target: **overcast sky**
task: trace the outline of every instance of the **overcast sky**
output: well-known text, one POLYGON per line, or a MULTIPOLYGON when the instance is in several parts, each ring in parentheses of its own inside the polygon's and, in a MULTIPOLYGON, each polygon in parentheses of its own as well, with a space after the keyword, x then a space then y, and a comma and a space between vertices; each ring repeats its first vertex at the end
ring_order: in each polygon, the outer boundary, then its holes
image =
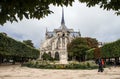
MULTIPOLYGON (((115 11, 106 11, 102 9, 101 10, 98 6, 89 8, 85 6, 87 5, 85 4, 80 4, 80 3, 76 1, 71 8, 69 5, 68 7, 64 7, 64 10, 65 24, 67 27, 68 28, 72 28, 76 31, 80 30, 82 37, 90 37, 95 38, 100 42, 109 42, 114 41, 120 38, 120 16, 115 15, 114 12, 115 11)), ((32 19, 30 20, 24 19, 21 21, 12 23, 12 24, 9 22, 5 23, 4 26, 0 26, 0 32, 6 32, 8 35, 9 36, 15 39, 20 41, 25 40, 32 40, 32 43, 33 41, 35 47, 39 48, 40 46, 40 42, 44 40, 45 38, 45 36, 46 26, 49 31, 53 31, 55 27, 56 28, 59 28, 61 24, 62 7, 57 7, 50 5, 50 9, 55 13, 53 14, 51 14, 43 19, 38 20, 36 19, 32 19)))

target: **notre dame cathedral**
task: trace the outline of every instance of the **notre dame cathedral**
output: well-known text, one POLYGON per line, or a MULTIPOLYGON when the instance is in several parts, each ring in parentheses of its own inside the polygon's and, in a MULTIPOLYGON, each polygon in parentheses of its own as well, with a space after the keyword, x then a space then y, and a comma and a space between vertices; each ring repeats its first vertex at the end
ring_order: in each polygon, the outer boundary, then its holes
POLYGON ((54 31, 48 31, 46 28, 45 38, 47 38, 43 41, 45 42, 42 42, 40 49, 40 59, 41 57, 43 54, 43 53, 47 53, 49 54, 54 58, 59 58, 61 64, 65 64, 69 62, 67 62, 68 56, 69 51, 68 53, 67 50, 67 44, 71 42, 74 38, 79 37, 81 37, 81 35, 79 31, 77 31, 77 32, 72 29, 70 29, 67 27, 66 27, 64 19, 64 11, 62 8, 62 15, 61 24, 59 28, 57 29, 52 30, 54 31))

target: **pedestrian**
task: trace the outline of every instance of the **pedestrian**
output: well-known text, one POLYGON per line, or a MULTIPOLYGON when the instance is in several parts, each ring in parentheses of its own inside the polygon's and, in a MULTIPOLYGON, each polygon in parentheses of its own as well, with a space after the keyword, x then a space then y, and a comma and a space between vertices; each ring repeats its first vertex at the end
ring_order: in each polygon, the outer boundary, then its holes
POLYGON ((98 66, 99 64, 98 71, 99 72, 103 72, 105 70, 103 68, 104 64, 104 60, 100 58, 98 60, 98 66))
POLYGON ((114 59, 114 67, 116 67, 116 61, 114 59))
POLYGON ((105 65, 104 59, 100 59, 102 60, 101 63, 102 61, 102 66, 104 69, 105 65))

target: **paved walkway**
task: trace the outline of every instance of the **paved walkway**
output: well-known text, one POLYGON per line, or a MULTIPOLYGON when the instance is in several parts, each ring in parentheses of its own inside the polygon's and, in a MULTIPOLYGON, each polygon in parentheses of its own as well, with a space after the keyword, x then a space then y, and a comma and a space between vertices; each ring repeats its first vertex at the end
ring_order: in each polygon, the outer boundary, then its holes
POLYGON ((105 68, 105 71, 102 73, 99 72, 98 74, 97 69, 93 70, 55 70, 41 69, 37 69, 24 67, 20 67, 20 65, 11 65, 9 66, 0 66, 0 79, 120 79, 120 67, 113 68, 115 67, 109 68, 105 68))

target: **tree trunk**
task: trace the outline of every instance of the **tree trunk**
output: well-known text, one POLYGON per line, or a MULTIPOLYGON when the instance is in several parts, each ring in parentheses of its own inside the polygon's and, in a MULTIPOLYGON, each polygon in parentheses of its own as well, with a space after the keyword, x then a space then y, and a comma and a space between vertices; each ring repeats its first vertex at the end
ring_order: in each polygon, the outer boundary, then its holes
POLYGON ((12 64, 15 65, 16 59, 16 57, 14 55, 12 64))
POLYGON ((0 54, 0 65, 2 62, 2 56, 0 54))
POLYGON ((118 57, 118 63, 120 60, 119 61, 120 57, 118 57))
POLYGON ((21 62, 20 60, 21 66, 24 62, 24 57, 21 57, 21 62))
POLYGON ((119 64, 119 57, 116 57, 115 60, 116 64, 119 64))
POLYGON ((111 61, 109 57, 108 60, 109 63, 111 61))

